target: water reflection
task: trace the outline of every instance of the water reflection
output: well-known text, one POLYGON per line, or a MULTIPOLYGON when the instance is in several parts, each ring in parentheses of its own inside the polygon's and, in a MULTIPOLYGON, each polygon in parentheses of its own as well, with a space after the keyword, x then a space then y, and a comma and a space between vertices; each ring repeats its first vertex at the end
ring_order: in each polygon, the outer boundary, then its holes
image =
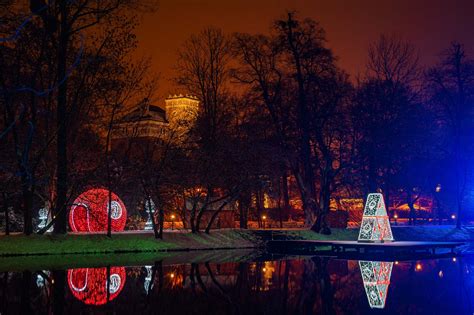
POLYGON ((393 266, 393 262, 369 261, 359 261, 359 265, 363 281, 364 288, 366 293, 369 304, 371 308, 384 308, 390 283, 391 274, 393 266))
POLYGON ((390 262, 347 260, 324 257, 314 257, 306 259, 267 260, 247 262, 170 264, 161 261, 143 266, 120 267, 84 268, 64 270, 41 270, 34 272, 6 272, 0 275, 0 314, 73 314, 77 313, 156 314, 273 314, 397 314, 472 314, 471 306, 474 301, 474 281, 470 280, 474 269, 474 259, 468 258, 390 262))
POLYGON ((124 286, 126 278, 126 272, 124 267, 109 267, 105 268, 88 268, 72 269, 68 270, 68 285, 74 297, 89 305, 102 305, 115 299, 121 292, 124 286))

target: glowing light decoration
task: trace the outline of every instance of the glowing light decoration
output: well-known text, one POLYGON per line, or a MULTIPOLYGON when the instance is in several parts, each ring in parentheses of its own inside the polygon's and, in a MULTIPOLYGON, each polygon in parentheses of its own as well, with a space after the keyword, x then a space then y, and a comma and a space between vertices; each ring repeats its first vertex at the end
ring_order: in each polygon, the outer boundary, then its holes
MULTIPOLYGON (((48 204, 46 204, 44 208, 39 209, 38 214, 39 223, 38 224, 38 231, 41 230, 48 225, 51 221, 51 214, 50 209, 48 204)), ((46 231, 48 232, 52 232, 53 228, 53 226, 52 226, 46 231)))
POLYGON ((393 236, 384 201, 383 195, 379 193, 372 193, 368 195, 364 210, 363 216, 358 238, 358 241, 367 241, 371 242, 380 241, 394 241, 393 236))
POLYGON ((126 207, 117 195, 112 192, 111 197, 110 210, 109 207, 109 190, 98 188, 89 190, 83 193, 74 201, 69 214, 69 223, 73 232, 95 232, 106 231, 107 229, 108 212, 111 211, 111 223, 113 231, 123 231, 125 227, 127 216, 126 207))
POLYGON ((107 281, 107 268, 86 268, 72 269, 68 270, 68 285, 72 293, 76 298, 89 305, 103 305, 117 297, 123 289, 126 279, 126 272, 124 267, 111 267, 110 272, 109 281, 107 281), (109 290, 109 295, 107 298, 107 287, 109 290))
POLYGON ((147 198, 145 201, 145 210, 148 216, 148 218, 144 228, 144 230, 152 230, 153 228, 152 216, 154 215, 155 211, 155 205, 152 199, 151 198, 147 198))
POLYGON ((359 261, 359 265, 367 298, 371 308, 377 308, 381 309, 385 307, 388 290, 390 283, 391 274, 393 266, 393 262, 367 261, 359 261))

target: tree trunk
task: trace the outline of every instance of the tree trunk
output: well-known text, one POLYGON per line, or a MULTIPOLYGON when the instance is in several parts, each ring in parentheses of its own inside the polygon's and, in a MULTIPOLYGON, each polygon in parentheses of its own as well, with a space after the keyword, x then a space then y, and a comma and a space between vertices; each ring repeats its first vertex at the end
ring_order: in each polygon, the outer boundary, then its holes
POLYGON ((205 233, 208 234, 210 233, 210 230, 214 221, 217 217, 218 215, 222 210, 228 203, 229 202, 223 202, 223 204, 215 211, 211 217, 210 221, 209 221, 207 226, 205 230, 205 233))
POLYGON ((56 219, 54 226, 54 234, 65 234, 67 231, 67 213, 66 209, 68 186, 68 171, 67 148, 67 87, 68 83, 67 74, 67 48, 69 40, 69 32, 67 8, 67 1, 59 2, 61 21, 59 36, 58 51, 58 63, 57 78, 63 82, 58 86, 57 109, 57 183, 56 210, 54 215, 56 219))
POLYGON ((262 194, 261 189, 257 189, 255 193, 257 216, 258 228, 262 228, 262 222, 261 218, 263 210, 262 194))
POLYGON ((243 200, 246 199, 248 199, 242 195, 239 201, 239 223, 240 223, 239 227, 242 229, 247 229, 248 227, 248 209, 249 203, 243 200))
POLYGON ((318 216, 315 222, 311 228, 315 232, 327 235, 331 234, 330 228, 327 222, 327 216, 330 210, 330 193, 329 180, 324 179, 321 186, 320 201, 320 205, 319 207, 320 211, 318 216))
MULTIPOLYGON (((155 218, 155 214, 152 212, 151 211, 151 199, 149 196, 147 199, 150 206, 148 210, 148 214, 150 217, 151 221, 151 225, 153 228, 153 233, 155 236, 155 238, 164 238, 160 234, 158 230, 158 228, 156 224, 155 218)), ((146 209, 146 204, 145 207, 146 209)), ((156 213, 156 208, 155 211, 156 213)))
POLYGON ((6 194, 4 191, 3 196, 4 206, 5 222, 5 234, 8 235, 10 234, 10 231, 9 226, 10 226, 9 222, 9 218, 8 203, 6 194))
MULTIPOLYGON (((158 237, 159 239, 163 239, 163 235, 164 219, 164 212, 163 207, 159 207, 158 214, 159 226, 159 230, 158 237)), ((154 220, 153 218, 152 220, 154 220)))
POLYGON ((416 225, 416 210, 414 207, 414 205, 410 195, 412 194, 408 193, 407 202, 408 205, 410 210, 409 217, 409 221, 410 225, 416 225))
POLYGON ((32 211, 33 195, 32 191, 30 189, 29 184, 27 187, 23 187, 23 193, 22 191, 23 199, 24 223, 24 234, 27 235, 31 235, 33 232, 32 220, 32 216, 31 211, 32 211))
MULTIPOLYGON (((193 206, 191 210, 190 217, 190 221, 191 231, 192 233, 196 233, 195 221, 196 213, 196 202, 193 202, 193 206)), ((186 204, 185 207, 186 209, 186 204)))
MULTIPOLYGON (((110 182, 110 174, 108 175, 109 179, 108 196, 108 200, 107 219, 107 236, 110 238, 112 235, 112 194, 110 182)), ((109 169, 109 167, 107 164, 107 168, 109 169)))
POLYGON ((286 171, 283 175, 282 180, 283 200, 283 205, 286 217, 289 216, 290 212, 289 192, 288 181, 288 177, 286 173, 286 171))

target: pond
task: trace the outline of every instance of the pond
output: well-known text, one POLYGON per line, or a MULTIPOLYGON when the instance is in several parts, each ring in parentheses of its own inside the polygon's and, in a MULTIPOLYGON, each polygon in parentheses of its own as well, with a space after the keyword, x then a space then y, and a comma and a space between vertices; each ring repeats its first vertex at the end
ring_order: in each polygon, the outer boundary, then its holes
POLYGON ((218 262, 209 261, 189 263, 176 263, 164 260, 137 266, 77 267, 57 270, 5 271, 0 272, 0 314, 76 314, 103 314, 107 313, 128 314, 309 314, 473 314, 474 290, 474 256, 412 261, 378 262, 336 259, 325 257, 300 257, 272 259, 267 255, 254 255, 246 261, 236 261, 230 257, 218 262))

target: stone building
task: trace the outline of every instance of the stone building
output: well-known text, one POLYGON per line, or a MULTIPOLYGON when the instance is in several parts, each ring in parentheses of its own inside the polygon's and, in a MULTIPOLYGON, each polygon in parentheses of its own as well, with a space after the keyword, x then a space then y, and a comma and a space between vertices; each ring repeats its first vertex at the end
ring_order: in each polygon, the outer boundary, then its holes
POLYGON ((196 120, 199 107, 199 101, 196 97, 187 95, 176 95, 168 97, 165 101, 164 109, 158 105, 152 104, 147 100, 144 101, 135 108, 124 114, 115 125, 112 135, 112 139, 116 140, 133 138, 140 139, 159 139, 164 138, 168 134, 170 130, 177 130, 177 136, 182 135, 189 130, 196 120))

